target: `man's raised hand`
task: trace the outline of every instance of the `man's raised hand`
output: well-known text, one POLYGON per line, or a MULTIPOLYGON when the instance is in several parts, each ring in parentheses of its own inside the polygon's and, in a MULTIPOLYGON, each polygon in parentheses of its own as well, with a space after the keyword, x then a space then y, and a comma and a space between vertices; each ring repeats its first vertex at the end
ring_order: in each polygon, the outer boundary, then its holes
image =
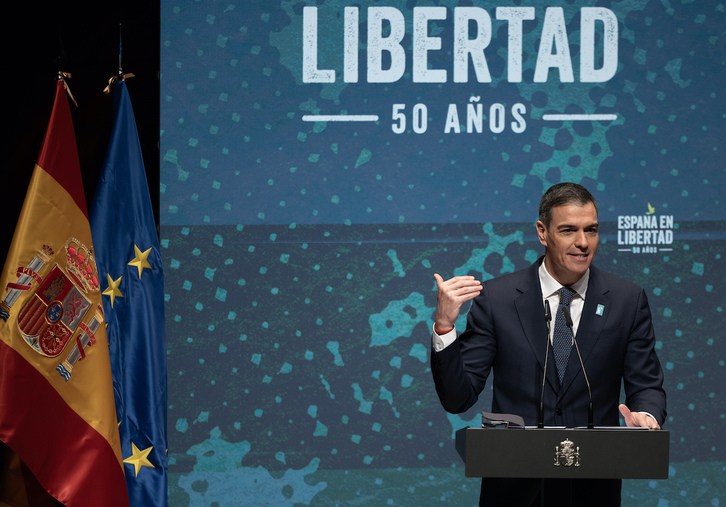
POLYGON ((457 276, 445 281, 439 274, 434 274, 437 286, 437 309, 435 325, 437 333, 441 332, 445 333, 453 329, 463 303, 472 299, 479 295, 483 287, 480 281, 476 280, 473 276, 457 276))

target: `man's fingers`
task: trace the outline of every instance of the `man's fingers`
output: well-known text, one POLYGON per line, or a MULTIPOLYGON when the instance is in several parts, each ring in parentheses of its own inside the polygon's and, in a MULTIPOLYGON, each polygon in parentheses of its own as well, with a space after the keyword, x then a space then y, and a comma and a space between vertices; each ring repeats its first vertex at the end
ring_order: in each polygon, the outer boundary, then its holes
POLYGON ((620 413, 623 415, 623 419, 625 419, 625 426, 637 426, 633 414, 630 410, 626 405, 620 405, 618 408, 620 409, 620 413))
POLYGON ((454 299, 463 303, 464 302, 473 299, 479 295, 481 291, 479 290, 468 290, 464 291, 458 292, 452 295, 452 299, 454 299))
POLYGON ((643 422, 644 425, 652 429, 660 429, 660 425, 654 420, 650 417, 646 415, 645 414, 645 418, 643 422))
POLYGON ((450 291, 469 290, 472 288, 479 288, 476 290, 481 290, 481 282, 477 280, 472 276, 465 276, 455 277, 445 281, 438 274, 434 274, 439 288, 450 291))
POLYGON ((482 285, 479 282, 468 285, 461 286, 456 288, 455 291, 462 292, 480 291, 482 289, 482 285))
POLYGON ((482 286, 472 286, 470 287, 463 287, 455 289, 450 289, 445 291, 446 297, 447 297, 453 300, 466 301, 475 297, 481 292, 482 286))
POLYGON ((626 425, 630 427, 646 427, 654 429, 660 429, 660 424, 648 414, 641 412, 632 413, 626 405, 623 404, 619 405, 619 409, 625 420, 626 425))
POLYGON ((449 279, 444 281, 443 277, 435 272, 434 277, 442 281, 446 284, 453 284, 466 283, 477 280, 474 277, 469 275, 461 276, 455 276, 449 279))
POLYGON ((622 403, 619 407, 620 412, 623 416, 626 424, 628 426, 633 426, 634 420, 633 416, 631 412, 627 406, 623 404, 622 403))

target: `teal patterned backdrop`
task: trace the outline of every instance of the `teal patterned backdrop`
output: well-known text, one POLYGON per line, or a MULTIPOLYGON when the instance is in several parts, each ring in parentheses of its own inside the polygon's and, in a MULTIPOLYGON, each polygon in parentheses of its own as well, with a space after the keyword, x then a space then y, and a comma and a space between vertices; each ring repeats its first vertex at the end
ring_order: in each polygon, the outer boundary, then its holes
MULTIPOLYGON (((533 228, 542 191, 561 180, 584 183, 598 199, 602 226, 597 265, 644 286, 650 300, 668 397, 671 467, 668 481, 625 481, 624 505, 717 505, 726 501, 724 372, 725 340, 726 165, 722 145, 726 107, 722 86, 726 77, 726 19, 724 3, 656 0, 597 2, 616 19, 617 68, 604 82, 582 82, 582 13, 595 2, 529 3, 362 1, 219 2, 162 0, 161 5, 161 232, 166 282, 168 342, 170 505, 476 505, 480 482, 466 478, 451 437, 456 429, 481 422, 477 412, 490 409, 488 390, 474 409, 460 416, 444 413, 435 394, 429 368, 430 333, 436 302, 433 275, 473 274, 485 280, 527 266, 543 253, 533 228), (456 15, 469 12, 491 25, 491 41, 484 50, 490 78, 479 81, 471 63, 467 82, 454 82, 456 15), (379 70, 393 69, 401 76, 386 83, 370 82, 372 48, 388 39, 379 70), (427 54, 428 69, 448 71, 443 82, 420 82, 420 47, 437 44, 427 54), (518 7, 525 16, 519 41, 508 38, 517 28, 497 7, 518 7), (357 47, 358 82, 345 78, 346 52, 357 47), (376 115, 378 120, 326 121, 309 115, 376 115), (312 82, 304 76, 312 69, 336 71, 333 82, 312 82), (511 78, 510 54, 521 57, 521 81, 511 78), (551 120, 553 114, 609 116, 584 120, 551 120), (429 15, 424 36, 416 30, 416 15, 429 15), (368 30, 377 15, 389 16, 378 33, 368 30), (308 59, 313 37, 317 42, 315 66, 308 59), (536 77, 547 61, 551 67, 543 82, 536 77)), ((595 68, 609 59, 607 22, 594 23, 595 68)), ((465 32, 470 41, 478 36, 471 20, 465 32)))

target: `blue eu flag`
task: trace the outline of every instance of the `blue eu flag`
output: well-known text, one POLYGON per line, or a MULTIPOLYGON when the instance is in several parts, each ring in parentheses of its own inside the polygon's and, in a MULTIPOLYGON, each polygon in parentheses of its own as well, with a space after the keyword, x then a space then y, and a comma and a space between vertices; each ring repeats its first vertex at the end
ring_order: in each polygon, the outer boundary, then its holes
POLYGON ((116 408, 129 500, 132 506, 168 506, 167 487, 167 419, 166 342, 164 322, 164 298, 162 265, 154 218, 132 106, 125 83, 119 80, 114 86, 114 126, 102 173, 90 211, 91 229, 107 327, 116 408))

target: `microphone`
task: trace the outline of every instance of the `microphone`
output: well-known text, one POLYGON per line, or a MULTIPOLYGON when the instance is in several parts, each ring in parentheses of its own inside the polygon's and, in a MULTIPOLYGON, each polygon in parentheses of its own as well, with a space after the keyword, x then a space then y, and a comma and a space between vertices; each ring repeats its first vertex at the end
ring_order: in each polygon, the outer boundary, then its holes
POLYGON ((593 404, 590 384, 586 372, 573 329, 573 322, 567 305, 562 308, 566 323, 572 334, 574 346, 580 363, 584 378, 588 391, 589 400, 588 413, 588 429, 594 429, 594 419, 593 404))
POLYGON ((549 301, 545 299, 545 316, 547 327, 547 332, 546 349, 543 370, 542 383, 538 416, 538 428, 544 428, 544 404, 543 400, 546 381, 546 376, 550 343, 549 344, 550 336, 550 328, 552 316, 549 301))

